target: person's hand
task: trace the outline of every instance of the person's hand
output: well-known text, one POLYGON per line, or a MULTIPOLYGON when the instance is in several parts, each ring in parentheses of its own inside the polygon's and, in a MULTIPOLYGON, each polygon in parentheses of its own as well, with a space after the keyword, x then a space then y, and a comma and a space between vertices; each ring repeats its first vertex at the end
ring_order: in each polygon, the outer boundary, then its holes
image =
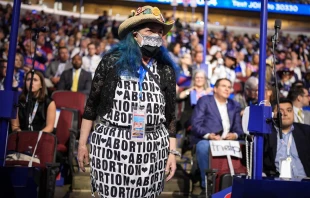
POLYGON ((236 140, 237 138, 235 133, 228 133, 226 137, 223 139, 228 140, 236 140))
POLYGON ((89 164, 89 155, 88 150, 86 145, 79 145, 78 150, 78 163, 80 168, 84 173, 85 171, 84 164, 87 165, 89 164))
POLYGON ((209 87, 206 89, 206 94, 207 94, 213 91, 213 88, 209 87))
POLYGON ((176 170, 176 156, 172 154, 169 154, 166 167, 165 170, 168 175, 166 179, 167 183, 174 175, 176 170))
POLYGON ((59 82, 60 78, 61 77, 52 77, 51 80, 53 84, 57 84, 59 82))
POLYGON ((31 69, 31 66, 24 66, 23 69, 25 72, 25 76, 27 72, 28 73, 31 69))
POLYGON ((219 135, 217 135, 213 133, 212 132, 209 136, 209 139, 212 140, 221 140, 221 136, 219 135))
POLYGON ((38 51, 36 53, 36 55, 39 57, 43 56, 41 55, 43 54, 38 51))

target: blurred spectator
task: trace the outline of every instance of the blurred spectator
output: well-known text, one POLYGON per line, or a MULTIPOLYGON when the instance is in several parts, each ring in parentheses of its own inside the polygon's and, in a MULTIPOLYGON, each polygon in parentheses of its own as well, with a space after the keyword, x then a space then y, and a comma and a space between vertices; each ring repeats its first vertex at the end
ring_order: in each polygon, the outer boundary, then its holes
POLYGON ((96 47, 94 43, 89 43, 87 47, 88 51, 88 55, 84 56, 82 59, 82 68, 88 72, 89 72, 92 74, 92 78, 94 76, 95 72, 96 69, 98 65, 101 60, 101 57, 97 55, 96 54, 96 47))
POLYGON ((238 52, 237 55, 237 66, 235 72, 236 72, 236 76, 239 77, 246 77, 246 64, 244 60, 244 54, 242 52, 238 52))
POLYGON ((239 93, 235 95, 234 100, 238 102, 241 106, 242 112, 243 115, 243 110, 248 106, 253 105, 251 104, 256 104, 258 99, 258 78, 252 76, 246 80, 244 87, 244 91, 243 93, 239 93))
POLYGON ((186 76, 192 76, 192 62, 191 55, 187 53, 185 53, 181 58, 181 74, 182 74, 186 76))
POLYGON ((73 58, 73 55, 74 57, 77 53, 78 54, 83 57, 84 56, 88 55, 88 52, 87 47, 90 42, 91 41, 87 38, 82 38, 80 44, 80 46, 75 48, 72 52, 70 57, 73 58))
POLYGON ((4 43, 4 45, 0 52, 0 59, 4 60, 8 60, 8 56, 9 46, 9 42, 5 42, 7 43, 4 43))
POLYGON ((194 62, 195 62, 192 68, 193 68, 192 71, 193 69, 193 73, 197 70, 204 70, 207 78, 208 74, 208 67, 207 65, 203 63, 203 53, 201 52, 196 52, 194 55, 194 62))
POLYGON ((310 111, 304 111, 303 108, 304 107, 309 105, 308 92, 308 90, 301 86, 297 86, 297 87, 291 89, 289 93, 287 98, 292 101, 293 105, 294 115, 294 122, 310 125, 310 111))
POLYGON ((259 66, 259 54, 255 53, 254 55, 253 53, 253 57, 251 62, 246 65, 246 76, 249 77, 254 73, 257 75, 258 74, 259 66))
POLYGON ((240 105, 236 102, 228 98, 230 94, 230 90, 232 89, 232 84, 229 79, 218 79, 215 84, 214 89, 214 96, 205 96, 200 99, 197 104, 195 108, 191 119, 192 125, 193 139, 193 143, 196 144, 196 152, 197 160, 201 175, 201 187, 205 188, 206 185, 205 180, 205 170, 209 168, 209 149, 210 145, 209 140, 236 140, 240 134, 244 133, 243 132, 241 124, 240 110, 240 105))
POLYGON ((29 119, 28 127, 26 121, 30 115, 27 115, 27 109, 28 105, 27 100, 31 79, 31 72, 28 72, 25 77, 25 81, 23 89, 19 99, 18 115, 16 119, 11 120, 12 131, 17 131, 28 130, 29 125, 31 131, 36 131, 53 132, 56 115, 56 106, 54 102, 47 96, 46 91, 46 87, 44 82, 44 78, 41 72, 35 71, 33 80, 32 89, 33 94, 31 99, 33 106, 29 109, 32 111, 28 112, 31 116, 29 119))
POLYGON ((26 40, 24 44, 25 49, 24 60, 25 66, 29 68, 28 69, 32 68, 32 65, 34 53, 36 53, 36 58, 34 64, 34 69, 39 70, 42 72, 45 72, 46 66, 45 67, 45 63, 47 60, 45 54, 41 53, 40 51, 36 51, 35 48, 35 44, 33 41, 29 40, 26 40))
POLYGON ((24 80, 25 72, 23 66, 24 68, 24 59, 22 55, 20 53, 16 53, 15 60, 14 69, 14 73, 13 77, 16 81, 18 85, 17 88, 18 86, 18 91, 22 91, 23 86, 24 84, 24 80))
POLYGON ((181 45, 178 43, 170 43, 169 48, 168 46, 169 53, 172 59, 176 64, 180 65, 180 55, 181 45))
POLYGON ((236 77, 235 71, 234 70, 236 66, 237 62, 235 53, 232 51, 230 51, 226 53, 225 57, 225 61, 224 65, 218 65, 214 70, 213 74, 211 78, 211 84, 215 84, 215 83, 218 79, 225 78, 229 79, 232 83, 233 84, 234 84, 236 77))
POLYGON ((104 37, 107 31, 108 17, 108 13, 105 9, 103 12, 103 15, 99 16, 98 20, 97 18, 98 24, 98 34, 99 38, 100 38, 104 37))
POLYGON ((101 59, 103 57, 106 52, 105 49, 105 42, 103 41, 99 42, 97 42, 95 43, 96 49, 96 55, 98 55, 101 59))
POLYGON ((266 83, 265 88, 265 97, 264 97, 267 102, 264 104, 269 105, 269 103, 272 107, 273 106, 275 102, 275 89, 271 83, 266 83))
POLYGON ((180 122, 182 128, 186 128, 190 126, 190 120, 194 106, 196 106, 197 102, 201 97, 205 95, 212 94, 212 88, 210 88, 210 82, 209 84, 207 77, 206 79, 206 74, 204 70, 199 70, 198 68, 193 74, 191 85, 189 88, 181 92, 177 95, 177 98, 178 102, 184 102, 184 107, 181 115, 180 122))
POLYGON ((292 84, 290 80, 294 75, 294 71, 291 71, 287 68, 283 68, 283 69, 278 71, 277 74, 279 76, 280 80, 279 85, 278 85, 280 93, 282 97, 287 97, 287 96, 292 84))
POLYGON ((0 90, 4 90, 4 82, 6 75, 7 67, 7 63, 1 60, 0 63, 0 90))
POLYGON ((58 86, 58 90, 66 90, 76 92, 81 92, 87 95, 89 95, 91 87, 92 79, 91 73, 88 72, 81 68, 82 66, 82 57, 78 54, 73 57, 72 62, 73 68, 67 70, 62 73, 60 79, 58 86))
POLYGON ((213 54, 210 60, 207 64, 208 64, 208 71, 207 76, 208 74, 208 79, 211 79, 215 69, 218 67, 219 67, 224 64, 223 56, 222 55, 221 51, 217 51, 217 52, 214 53, 216 54, 213 54))
POLYGON ((64 71, 69 69, 72 68, 72 65, 70 61, 69 60, 69 53, 67 48, 65 47, 60 47, 58 51, 59 56, 58 60, 56 60, 50 63, 47 68, 45 74, 46 79, 45 79, 47 87, 57 87, 58 84, 60 80, 60 77, 63 72, 64 71))
MULTIPOLYGON (((6 76, 7 70, 7 60, 0 60, 0 90, 4 90, 4 84, 6 76)), ((12 86, 13 90, 16 90, 18 87, 18 83, 14 77, 13 76, 12 86)))

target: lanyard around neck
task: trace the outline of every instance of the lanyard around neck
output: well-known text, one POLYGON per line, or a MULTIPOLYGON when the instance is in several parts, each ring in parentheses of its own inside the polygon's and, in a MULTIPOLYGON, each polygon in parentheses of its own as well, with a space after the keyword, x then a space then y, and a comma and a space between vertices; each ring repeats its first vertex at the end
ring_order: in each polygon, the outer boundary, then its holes
POLYGON ((290 134, 287 145, 287 156, 290 156, 290 149, 292 142, 292 133, 290 133, 290 134))
POLYGON ((31 115, 29 115, 29 127, 31 130, 32 131, 33 131, 33 127, 32 124, 37 111, 39 105, 38 101, 36 101, 33 111, 31 115))
MULTIPOLYGON (((139 92, 140 90, 139 96, 140 100, 142 98, 142 94, 143 86, 142 86, 144 78, 145 78, 147 70, 141 65, 139 71, 139 92)), ((151 59, 148 63, 146 67, 149 68, 151 67, 153 63, 153 59, 151 59)))

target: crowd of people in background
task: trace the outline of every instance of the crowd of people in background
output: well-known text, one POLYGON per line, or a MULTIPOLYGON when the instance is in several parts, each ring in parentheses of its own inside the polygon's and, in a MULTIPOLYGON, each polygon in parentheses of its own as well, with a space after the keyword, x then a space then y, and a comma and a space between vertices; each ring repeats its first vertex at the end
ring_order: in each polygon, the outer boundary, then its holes
MULTIPOLYGON (((27 11, 21 17, 19 28, 18 45, 15 60, 13 82, 12 87, 21 92, 23 97, 27 91, 24 84, 28 81, 29 73, 32 67, 32 59, 35 53, 34 68, 45 78, 43 83, 40 74, 34 76, 39 79, 41 84, 45 84, 49 95, 56 90, 65 90, 89 94, 95 71, 104 54, 118 42, 118 21, 110 21, 106 11, 98 19, 88 23, 81 24, 77 18, 62 16, 57 17, 43 12, 34 13, 27 11), (33 38, 33 28, 47 26, 49 31, 39 33, 36 50, 33 38)), ((178 18, 172 32, 167 34, 163 43, 168 48, 170 55, 179 68, 176 72, 177 80, 177 107, 178 131, 191 131, 191 116, 199 98, 206 95, 218 95, 222 93, 219 87, 219 79, 229 79, 225 82, 230 91, 229 96, 225 100, 229 98, 240 105, 240 115, 234 115, 242 117, 244 108, 250 105, 259 103, 258 98, 258 77, 260 68, 259 51, 260 43, 258 34, 236 34, 225 29, 216 32, 210 31, 208 35, 207 46, 207 54, 204 55, 203 32, 201 28, 193 29, 189 26, 184 26, 178 18)), ((301 34, 295 38, 289 35, 280 34, 276 52, 276 59, 273 61, 272 44, 270 36, 267 43, 266 60, 262 60, 266 67, 266 79, 265 99, 272 105, 274 104, 275 78, 278 79, 280 97, 290 99, 294 105, 295 122, 310 124, 310 117, 305 110, 303 114, 299 112, 309 106, 310 96, 309 92, 310 84, 310 39, 301 34), (274 61, 276 69, 276 76, 273 75, 274 61)), ((0 90, 4 89, 4 81, 6 76, 12 8, 8 3, 6 7, 0 5, 0 90)), ((42 111, 46 113, 51 102, 44 99, 46 105, 42 111)), ((236 131, 232 139, 237 139, 240 131, 236 131)), ((288 2, 301 3, 310 3, 309 1, 295 1, 288 2)), ((18 120, 14 120, 12 126, 14 127, 18 120)), ((17 130, 22 130, 21 126, 17 130)))

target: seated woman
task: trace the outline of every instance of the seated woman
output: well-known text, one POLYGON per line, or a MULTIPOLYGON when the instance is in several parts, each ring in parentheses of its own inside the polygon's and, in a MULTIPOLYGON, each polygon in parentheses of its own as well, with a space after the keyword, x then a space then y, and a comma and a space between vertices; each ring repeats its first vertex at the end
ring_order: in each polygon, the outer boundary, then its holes
POLYGON ((212 94, 213 89, 210 86, 210 84, 206 76, 206 74, 204 70, 196 70, 193 75, 191 83, 191 86, 187 89, 181 92, 177 95, 177 100, 180 104, 181 101, 183 103, 182 108, 181 116, 179 122, 181 129, 188 129, 191 125, 190 120, 192 115, 193 109, 197 103, 197 102, 201 97, 205 95, 212 94))
POLYGON ((30 85, 31 77, 31 72, 28 72, 25 77, 25 81, 23 89, 19 99, 19 106, 17 111, 17 115, 16 119, 11 120, 12 131, 21 131, 25 130, 36 131, 53 132, 56 115, 56 107, 55 102, 48 97, 46 93, 46 88, 44 80, 44 77, 41 72, 35 70, 33 79, 32 90, 32 101, 29 114, 30 116, 27 115, 27 107, 29 103, 27 102, 27 98, 30 85), (27 118, 29 122, 27 127, 27 118))

